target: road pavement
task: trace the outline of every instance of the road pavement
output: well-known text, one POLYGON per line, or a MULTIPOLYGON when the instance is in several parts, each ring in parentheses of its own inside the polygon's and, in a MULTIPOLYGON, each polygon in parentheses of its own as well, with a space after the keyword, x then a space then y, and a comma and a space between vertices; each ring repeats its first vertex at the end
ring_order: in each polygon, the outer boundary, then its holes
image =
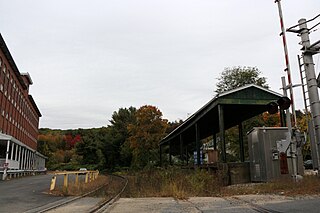
POLYGON ((265 212, 274 212, 302 213, 300 212, 316 213, 320 212, 319 206, 320 198, 318 197, 291 197, 275 195, 242 195, 244 196, 222 197, 195 197, 184 200, 177 200, 173 198, 122 198, 114 204, 110 212, 113 213, 139 213, 143 212, 162 213, 242 213, 265 212))
MULTIPOLYGON (((52 175, 40 175, 34 176, 25 177, 4 181, 0 181, 0 213, 4 213, 25 212, 32 209, 50 204, 61 201, 65 199, 64 197, 55 196, 48 194, 52 175)), ((61 180, 58 181, 61 182, 61 180)))
MULTIPOLYGON (((122 198, 115 203, 108 211, 114 213, 139 213, 143 212, 164 213, 189 213, 194 212, 203 213, 211 213, 220 212, 224 213, 235 212, 239 213, 250 212, 301 212, 307 212, 309 213, 320 212, 319 204, 320 200, 320 196, 308 196, 290 197, 282 195, 240 195, 242 196, 222 197, 195 197, 184 200, 178 200, 170 197, 164 198, 122 198)), ((38 211, 55 204, 65 202, 73 197, 62 197, 50 195, 48 192, 52 175, 39 175, 14 179, 7 181, 0 181, 0 213, 17 213, 24 212, 29 213, 38 211)), ((50 212, 88 212, 87 206, 99 201, 99 199, 91 198, 87 198, 86 202, 82 201, 73 203, 67 207, 55 210, 50 212)), ((62 182, 62 176, 58 180, 58 184, 62 182)))

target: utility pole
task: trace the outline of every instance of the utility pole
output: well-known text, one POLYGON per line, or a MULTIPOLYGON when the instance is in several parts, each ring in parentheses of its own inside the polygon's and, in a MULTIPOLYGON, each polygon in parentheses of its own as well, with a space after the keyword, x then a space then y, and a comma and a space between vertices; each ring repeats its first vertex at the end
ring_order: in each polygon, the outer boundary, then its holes
MULTIPOLYGON (((313 55, 319 53, 320 47, 320 40, 311 45, 309 36, 311 29, 320 24, 320 22, 316 24, 312 27, 310 29, 307 27, 307 23, 312 21, 319 17, 320 17, 320 14, 315 17, 307 21, 306 19, 299 19, 298 24, 286 30, 290 32, 298 33, 301 38, 302 51, 303 65, 304 66, 307 85, 309 98, 309 102, 312 122, 311 123, 311 130, 309 130, 310 137, 314 137, 316 140, 310 140, 311 143, 317 143, 315 144, 311 144, 311 148, 314 147, 318 147, 317 152, 315 156, 313 156, 313 165, 319 165, 320 147, 320 104, 318 90, 318 84, 315 72, 314 64, 313 59, 313 55), (298 26, 299 26, 299 30, 293 30, 298 26), (313 130, 314 134, 310 134, 313 130)), ((315 168, 319 171, 320 168, 315 168)), ((312 150, 313 153, 316 150, 312 150)))

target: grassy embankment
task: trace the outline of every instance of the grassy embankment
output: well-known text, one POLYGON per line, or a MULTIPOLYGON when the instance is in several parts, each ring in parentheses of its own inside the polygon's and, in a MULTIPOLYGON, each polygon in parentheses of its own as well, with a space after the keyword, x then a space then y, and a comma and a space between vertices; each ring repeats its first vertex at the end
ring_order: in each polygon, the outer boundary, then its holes
MULTIPOLYGON (((122 195, 122 197, 174 197, 180 199, 196 196, 227 196, 249 194, 273 194, 294 196, 297 195, 316 195, 320 194, 320 178, 315 176, 306 176, 300 182, 295 182, 290 178, 279 179, 268 183, 252 183, 227 186, 223 186, 222 179, 220 174, 209 173, 203 170, 183 170, 176 168, 171 168, 167 169, 156 169, 134 172, 116 173, 125 177, 130 181, 126 189, 122 195)), ((55 192, 55 194, 69 195, 79 195, 93 190, 109 181, 110 183, 107 187, 107 191, 109 190, 116 191, 120 186, 119 182, 110 182, 106 176, 100 176, 96 181, 78 186, 71 183, 67 189, 58 188, 55 192)))

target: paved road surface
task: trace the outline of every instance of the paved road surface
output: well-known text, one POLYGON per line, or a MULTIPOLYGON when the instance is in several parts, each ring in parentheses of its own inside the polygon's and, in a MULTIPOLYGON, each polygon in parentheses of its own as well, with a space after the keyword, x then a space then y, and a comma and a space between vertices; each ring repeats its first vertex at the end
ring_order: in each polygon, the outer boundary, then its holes
POLYGON ((61 200, 66 198, 55 196, 49 195, 48 193, 52 176, 53 175, 39 175, 37 176, 32 176, 15 179, 10 180, 6 181, 0 181, 0 212, 8 213, 19 212, 23 212, 61 200))
MULTIPOLYGON (((278 195, 243 195, 223 198, 217 197, 197 197, 186 200, 177 200, 173 198, 140 198, 136 199, 130 198, 120 198, 111 209, 111 213, 141 213, 145 212, 162 213, 189 213, 193 212, 202 213, 212 213, 219 212, 226 213, 232 212, 236 213, 255 212, 268 212, 258 208, 263 208, 279 212, 305 212, 312 213, 320 212, 320 197, 315 196, 311 197, 303 196, 296 198, 278 195)), ((25 212, 30 213, 57 203, 62 202, 72 197, 67 198, 49 195, 48 191, 52 175, 40 175, 15 179, 8 181, 0 181, 0 213, 16 213, 25 212)), ((82 209, 90 204, 98 201, 98 199, 88 198, 87 202, 77 203, 72 204, 69 209, 63 208, 51 212, 75 212, 80 213, 82 209)))
POLYGON ((61 198, 50 196, 42 192, 47 191, 50 184, 51 177, 48 175, 41 175, 37 176, 24 177, 18 179, 14 179, 7 181, 0 181, 0 212, 23 212, 38 206, 46 204, 49 199, 49 202, 53 202, 61 198))
POLYGON ((162 213, 244 213, 269 212, 265 210, 273 210, 273 212, 304 213, 302 212, 312 213, 316 213, 320 212, 320 206, 319 208, 320 199, 319 197, 299 198, 295 198, 283 196, 271 195, 247 195, 245 196, 241 196, 221 198, 215 197, 197 197, 186 200, 176 200, 172 198, 140 198, 136 199, 130 198, 122 198, 118 201, 115 204, 111 210, 111 213, 139 213, 143 212, 162 213))

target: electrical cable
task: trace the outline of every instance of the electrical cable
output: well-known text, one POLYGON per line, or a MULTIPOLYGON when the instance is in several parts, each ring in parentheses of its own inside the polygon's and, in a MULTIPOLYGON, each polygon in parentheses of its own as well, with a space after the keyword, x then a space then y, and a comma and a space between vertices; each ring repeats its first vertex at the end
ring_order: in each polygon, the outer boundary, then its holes
POLYGON ((319 17, 320 17, 320 14, 319 14, 313 18, 302 23, 300 23, 289 28, 286 30, 288 31, 300 25, 307 23, 316 19, 319 17))
POLYGON ((310 31, 314 28, 320 24, 320 22, 316 24, 308 30, 310 30, 310 31))

